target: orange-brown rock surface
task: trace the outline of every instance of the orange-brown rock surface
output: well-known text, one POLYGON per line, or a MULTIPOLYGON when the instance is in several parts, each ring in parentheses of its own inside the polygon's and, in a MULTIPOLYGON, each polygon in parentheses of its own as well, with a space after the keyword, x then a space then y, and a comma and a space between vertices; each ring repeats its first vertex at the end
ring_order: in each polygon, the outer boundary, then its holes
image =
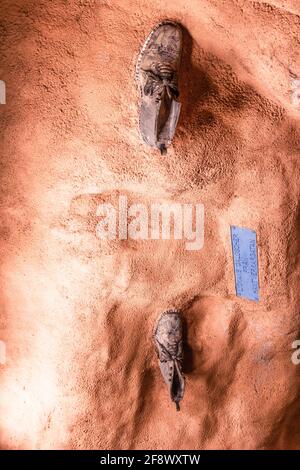
POLYGON ((0 339, 6 346, 6 362, 1 365, 0 418, 1 446, 5 449, 105 449, 269 449, 300 448, 299 368, 291 360, 293 341, 300 339, 299 258, 300 223, 299 210, 299 112, 291 101, 291 83, 300 73, 300 9, 298 0, 281 1, 213 0, 151 0, 53 0, 1 0, 1 47, 0 79, 6 81, 6 104, 0 106, 1 166, 1 282, 0 339), (153 26, 166 17, 178 21, 184 28, 184 51, 180 83, 182 111, 173 145, 165 157, 143 145, 138 132, 138 96, 133 76, 138 50, 153 26), (102 241, 95 235, 96 207, 100 200, 114 201, 120 193, 135 201, 203 202, 205 210, 205 234, 203 250, 187 251, 182 240, 128 240, 102 241), (159 313, 169 307, 182 308, 186 326, 186 391, 180 414, 170 401, 158 368, 152 340, 153 325, 159 313), (260 300, 259 304, 236 297, 230 238, 230 225, 247 226, 258 233, 260 300))

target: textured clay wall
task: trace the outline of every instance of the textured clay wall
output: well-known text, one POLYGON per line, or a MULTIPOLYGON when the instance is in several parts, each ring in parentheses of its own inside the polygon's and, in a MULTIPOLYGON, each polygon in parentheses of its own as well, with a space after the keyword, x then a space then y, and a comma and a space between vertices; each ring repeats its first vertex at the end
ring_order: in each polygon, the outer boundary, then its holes
POLYGON ((209 449, 300 448, 299 368, 291 362, 292 342, 300 338, 299 259, 300 222, 299 201, 299 112, 291 100, 291 82, 299 75, 300 11, 298 0, 261 2, 230 0, 172 0, 126 0, 46 1, 1 0, 1 47, 0 79, 6 81, 6 104, 0 106, 1 168, 1 283, 0 338, 6 345, 6 362, 1 366, 0 418, 1 444, 4 449, 86 448, 91 449, 209 449), (138 95, 134 80, 135 62, 140 46, 154 25, 165 17, 178 21, 184 28, 184 51, 180 81, 182 112, 172 148, 165 157, 143 145, 138 132, 138 95), (150 203, 155 201, 202 202, 205 209, 205 234, 203 250, 187 251, 182 240, 129 240, 100 241, 95 234, 96 208, 101 201, 115 202, 119 194, 127 195, 129 201, 150 203), (186 392, 180 413, 176 413, 161 379, 152 340, 153 325, 159 313, 170 307, 182 308, 186 326, 185 362, 186 392), (257 232, 261 299, 259 304, 236 297, 235 292, 229 225, 247 226, 257 232))

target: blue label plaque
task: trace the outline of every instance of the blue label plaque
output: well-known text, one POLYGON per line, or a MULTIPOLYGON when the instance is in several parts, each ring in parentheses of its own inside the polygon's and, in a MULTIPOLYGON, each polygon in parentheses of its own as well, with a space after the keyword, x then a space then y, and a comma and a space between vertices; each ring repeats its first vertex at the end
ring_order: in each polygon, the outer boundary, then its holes
POLYGON ((233 257, 234 265, 235 277, 236 293, 238 296, 246 298, 250 300, 259 301, 258 265, 257 252, 257 243, 256 232, 246 228, 231 226, 231 237, 233 257))

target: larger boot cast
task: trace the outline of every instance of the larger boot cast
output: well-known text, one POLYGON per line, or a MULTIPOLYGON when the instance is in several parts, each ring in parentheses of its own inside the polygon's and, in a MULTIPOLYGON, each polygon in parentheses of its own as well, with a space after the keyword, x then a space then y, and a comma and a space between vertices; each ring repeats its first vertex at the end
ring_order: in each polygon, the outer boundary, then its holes
POLYGON ((182 32, 181 28, 178 24, 171 21, 164 21, 155 27, 151 32, 144 44, 138 58, 136 68, 136 77, 141 96, 140 113, 139 120, 141 136, 146 144, 152 147, 157 147, 163 155, 167 152, 167 148, 170 144, 174 135, 180 112, 181 105, 177 100, 179 95, 178 84, 178 78, 182 48, 182 32))

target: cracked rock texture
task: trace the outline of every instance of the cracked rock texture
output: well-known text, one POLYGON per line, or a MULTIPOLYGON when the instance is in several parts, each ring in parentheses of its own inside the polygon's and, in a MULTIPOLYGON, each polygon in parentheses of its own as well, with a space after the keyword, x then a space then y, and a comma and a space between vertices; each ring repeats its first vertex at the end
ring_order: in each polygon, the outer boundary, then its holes
POLYGON ((299 112, 291 103, 291 81, 299 76, 300 14, 299 1, 177 0, 170 2, 159 0, 53 0, 1 0, 0 79, 7 83, 6 105, 0 105, 1 169, 1 223, 0 228, 1 268, 0 340, 6 345, 6 363, 1 365, 0 414, 1 447, 5 449, 283 449, 300 448, 299 367, 292 363, 292 343, 300 337, 299 296, 300 252, 299 163, 299 112), (138 134, 138 95, 133 77, 138 50, 153 26, 165 17, 179 21, 184 28, 184 52, 180 79, 182 111, 174 142, 166 157, 144 146, 138 134), (203 202, 205 210, 205 234, 203 250, 187 251, 183 240, 130 240, 100 241, 95 234, 97 205, 103 201, 115 203, 121 193, 133 202, 203 202), (180 414, 171 403, 158 368, 152 340, 153 325, 160 312, 171 307, 182 308, 185 322, 185 360, 186 390, 180 414), (260 303, 236 298, 230 239, 230 225, 246 226, 258 232, 260 303))

